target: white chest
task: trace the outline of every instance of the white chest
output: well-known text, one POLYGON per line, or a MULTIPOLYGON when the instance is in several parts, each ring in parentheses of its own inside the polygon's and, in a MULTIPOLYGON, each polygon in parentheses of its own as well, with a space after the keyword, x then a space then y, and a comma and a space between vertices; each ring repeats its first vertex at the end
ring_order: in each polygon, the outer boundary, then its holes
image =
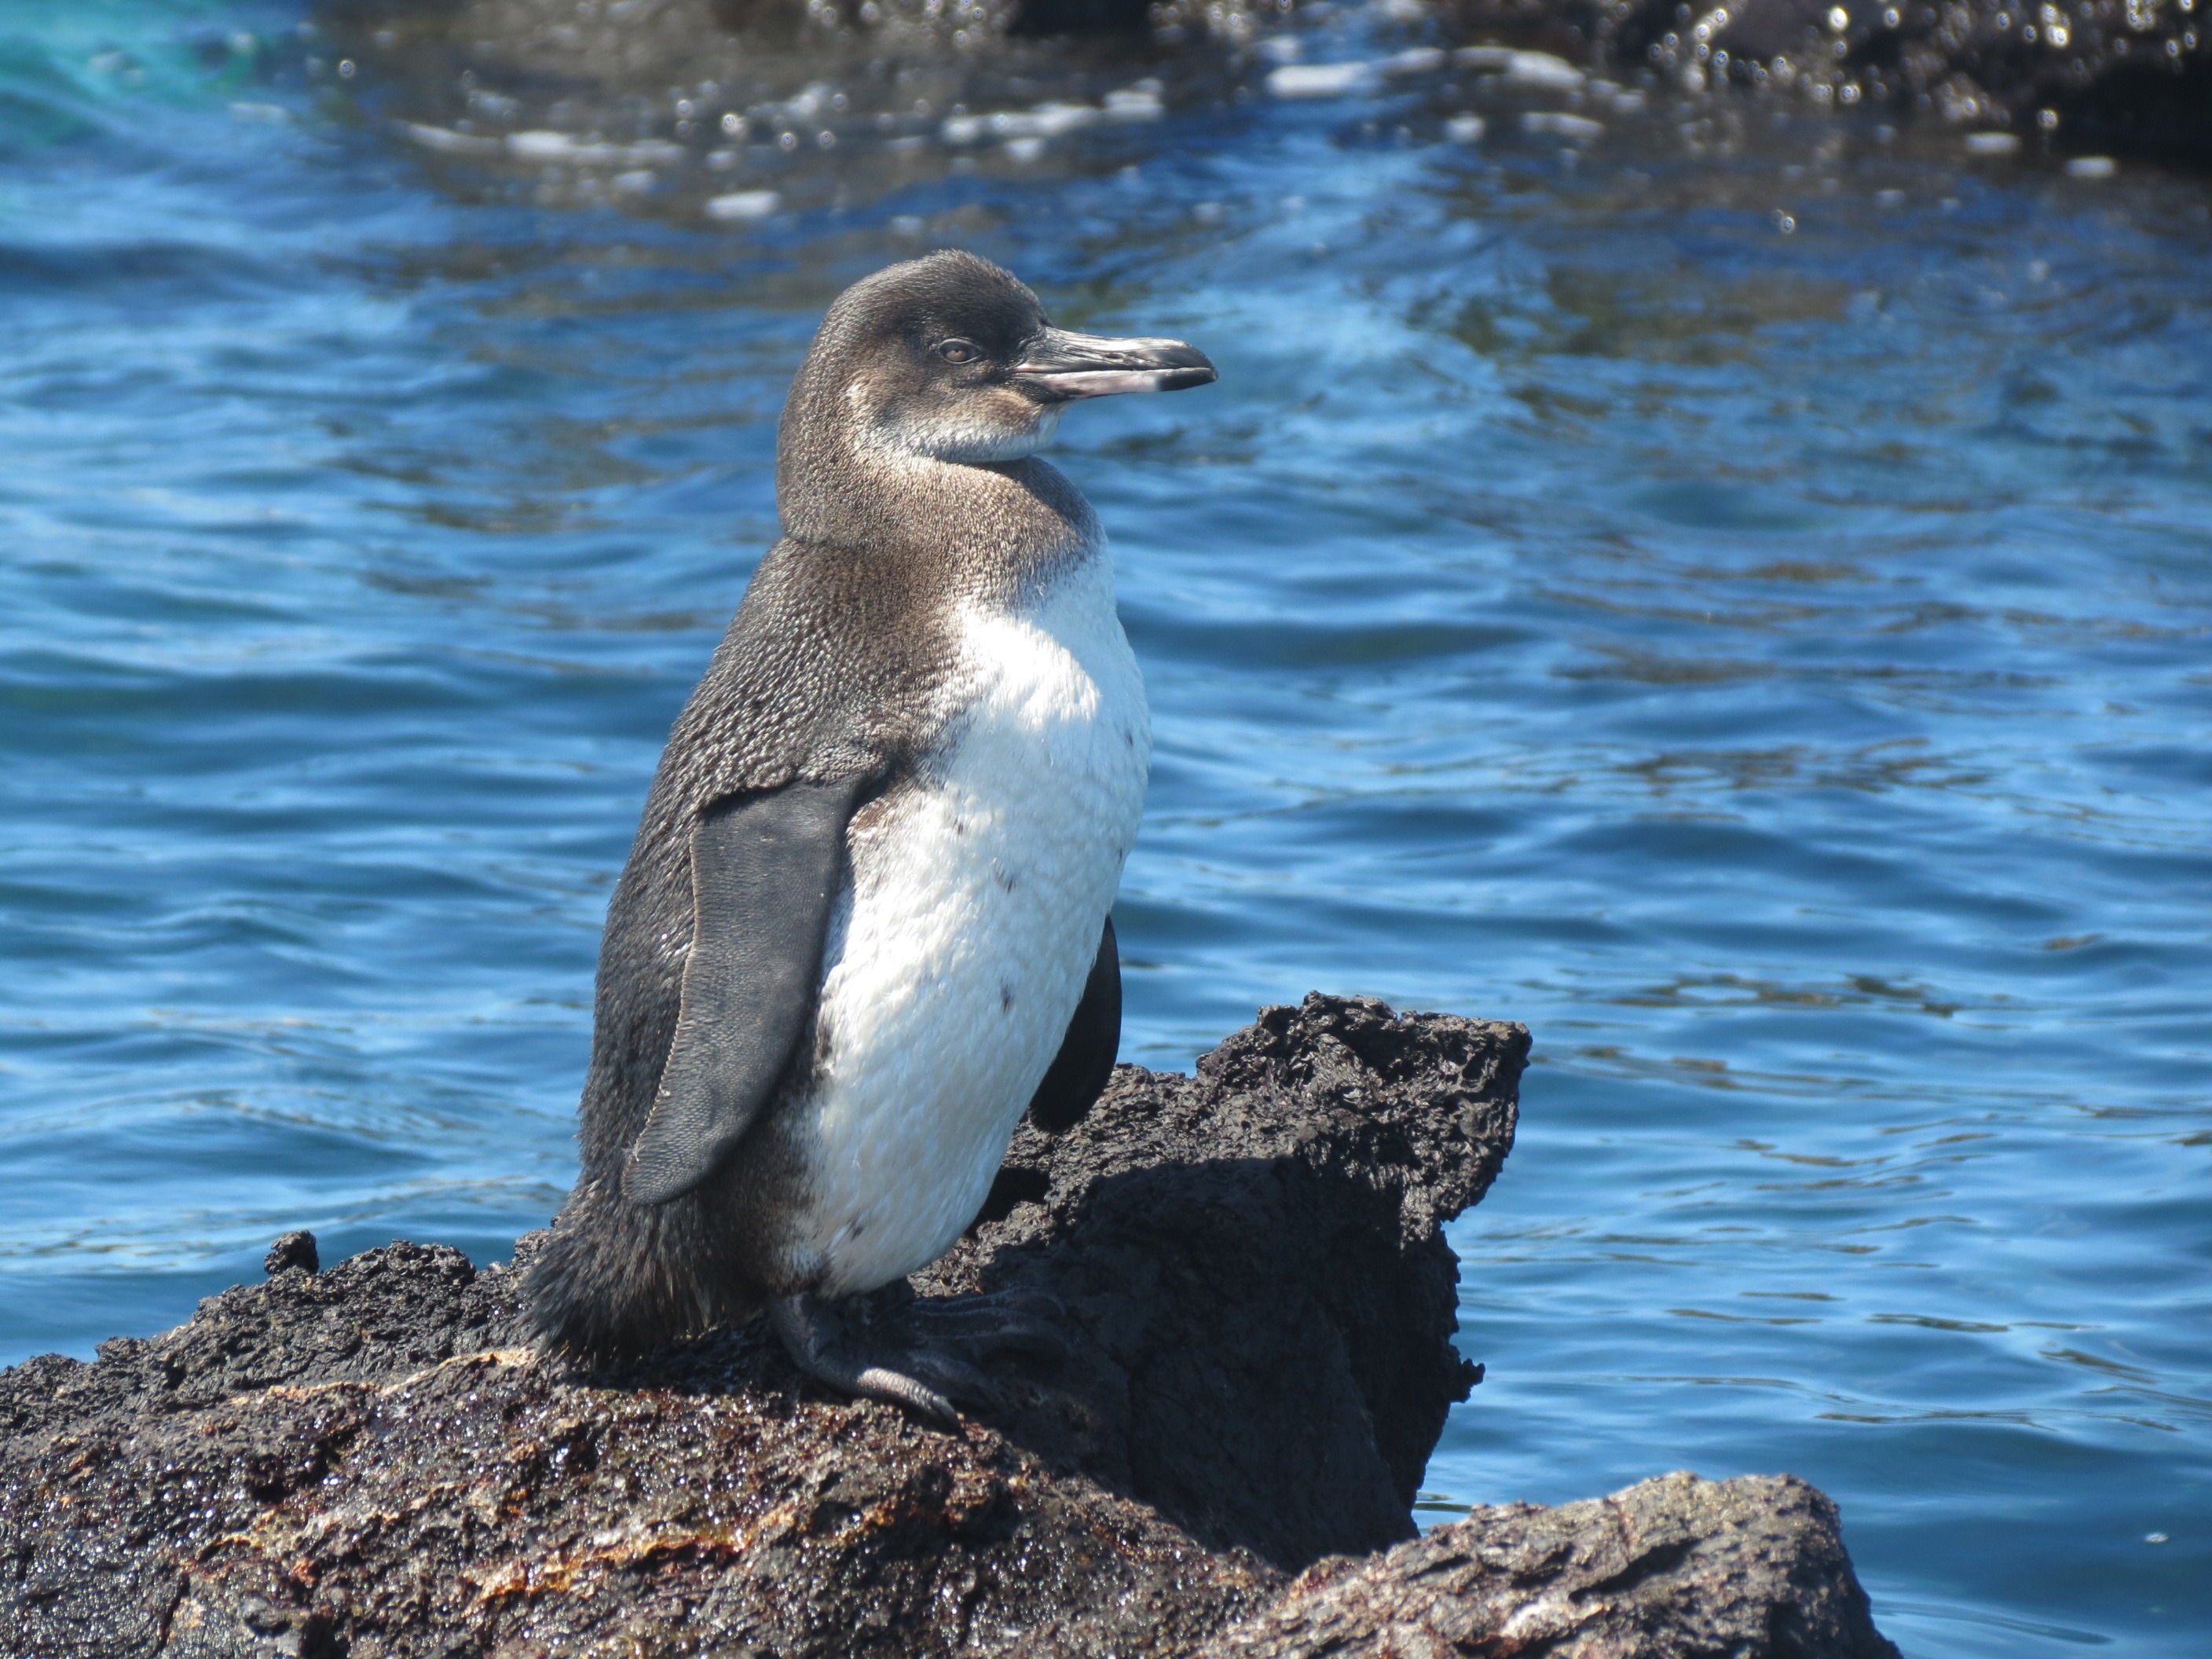
POLYGON ((857 820, 851 842, 853 885, 831 933, 820 1002, 825 1062, 806 1107, 811 1198, 792 1231, 789 1266, 832 1295, 865 1290, 916 1269, 948 1248, 980 1206, 1015 1123, 1057 1051, 1091 966, 1139 818, 1149 763, 1150 728, 1142 683, 1114 608, 1110 564, 1103 549, 1019 609, 973 608, 958 619, 958 665, 947 684, 945 737, 910 786, 886 799, 884 811, 857 820))

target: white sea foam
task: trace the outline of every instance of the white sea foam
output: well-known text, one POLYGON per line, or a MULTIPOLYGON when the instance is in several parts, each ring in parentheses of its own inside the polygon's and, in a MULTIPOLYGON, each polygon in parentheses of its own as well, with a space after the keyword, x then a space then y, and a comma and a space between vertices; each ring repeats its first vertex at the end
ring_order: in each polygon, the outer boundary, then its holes
POLYGON ((1288 99, 1336 97, 1366 89, 1376 81, 1379 72, 1376 64, 1362 61, 1316 64, 1289 64, 1272 70, 1266 78, 1265 87, 1273 96, 1288 99))
POLYGON ((713 198, 704 204, 703 210, 709 218, 723 222, 740 222, 758 220, 775 211, 782 201, 778 191, 764 188, 725 193, 713 198))

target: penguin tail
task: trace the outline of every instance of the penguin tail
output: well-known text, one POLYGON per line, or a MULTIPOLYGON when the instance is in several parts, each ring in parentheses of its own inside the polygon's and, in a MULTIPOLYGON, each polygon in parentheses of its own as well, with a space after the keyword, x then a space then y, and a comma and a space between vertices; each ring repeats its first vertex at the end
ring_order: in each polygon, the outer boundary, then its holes
POLYGON ((750 1317, 760 1303, 710 1271, 705 1251, 680 1249, 680 1218, 669 1213, 674 1206, 644 1211, 595 1182, 579 1188, 526 1267, 521 1296, 524 1322, 532 1346, 541 1352, 590 1364, 635 1358, 670 1341, 750 1317))

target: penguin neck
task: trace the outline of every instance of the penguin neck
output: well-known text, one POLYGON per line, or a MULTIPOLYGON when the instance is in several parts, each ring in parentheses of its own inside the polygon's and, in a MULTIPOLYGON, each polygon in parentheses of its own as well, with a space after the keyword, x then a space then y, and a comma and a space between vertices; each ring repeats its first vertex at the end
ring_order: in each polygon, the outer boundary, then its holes
POLYGON ((1095 514, 1072 483, 1050 465, 1033 456, 994 461, 948 461, 885 442, 842 410, 823 410, 818 400, 793 398, 780 434, 777 478, 779 514, 785 534, 795 542, 835 547, 863 556, 914 560, 969 591, 1012 592, 1088 556, 1103 539, 1095 514))

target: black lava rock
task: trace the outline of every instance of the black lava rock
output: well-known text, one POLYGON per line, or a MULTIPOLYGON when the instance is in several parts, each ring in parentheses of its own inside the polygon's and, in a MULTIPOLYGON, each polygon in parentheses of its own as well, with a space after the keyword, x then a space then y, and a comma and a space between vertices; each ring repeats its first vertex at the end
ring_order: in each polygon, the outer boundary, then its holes
POLYGON ((1093 1113, 1061 1136, 1024 1128, 983 1214, 951 1255, 878 1304, 949 1291, 1020 1286, 1058 1297, 1074 1355, 1063 1364, 1009 1359, 1006 1411, 946 1435, 884 1405, 831 1397, 798 1375, 758 1327, 714 1333, 615 1372, 571 1373, 521 1347, 514 1267, 477 1267, 452 1249, 396 1243, 317 1272, 306 1234, 279 1241, 268 1281, 210 1297, 190 1322, 153 1340, 112 1340, 91 1365, 50 1355, 0 1375, 0 1653, 104 1659, 702 1653, 823 1656, 1389 1653, 1424 1629, 1503 1653, 1493 1636, 1550 1620, 1590 1656, 1678 1654, 1678 1636, 1727 1639, 1694 1650, 1872 1659, 1888 1651, 1874 1635, 1825 1499, 1795 1481, 1656 1482, 1594 1504, 1487 1510, 1416 1541, 1407 1505, 1448 1410, 1474 1378, 1453 1347, 1455 1265, 1439 1228, 1484 1193, 1511 1146, 1524 1030, 1317 995, 1262 1014, 1184 1078, 1123 1066, 1093 1113))
POLYGON ((317 1243, 314 1234, 303 1229, 286 1233, 275 1240, 264 1259, 264 1272, 272 1277, 284 1271, 297 1269, 311 1274, 320 1271, 317 1243))

